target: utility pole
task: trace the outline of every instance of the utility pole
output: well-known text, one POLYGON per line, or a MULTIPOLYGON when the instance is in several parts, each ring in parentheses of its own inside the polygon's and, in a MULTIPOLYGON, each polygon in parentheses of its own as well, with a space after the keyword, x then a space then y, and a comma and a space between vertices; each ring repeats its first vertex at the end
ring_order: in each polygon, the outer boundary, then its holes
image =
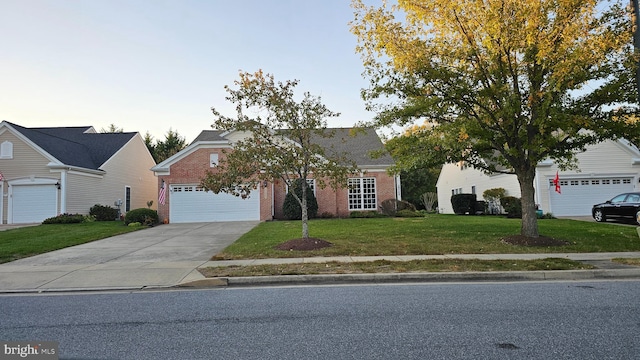
MULTIPOLYGON (((639 4, 640 0, 631 0, 633 12, 632 14, 633 26, 633 34, 634 46, 636 54, 640 53, 640 6, 639 4)), ((638 100, 640 104, 640 61, 637 65, 636 76, 636 81, 638 96, 638 100)))

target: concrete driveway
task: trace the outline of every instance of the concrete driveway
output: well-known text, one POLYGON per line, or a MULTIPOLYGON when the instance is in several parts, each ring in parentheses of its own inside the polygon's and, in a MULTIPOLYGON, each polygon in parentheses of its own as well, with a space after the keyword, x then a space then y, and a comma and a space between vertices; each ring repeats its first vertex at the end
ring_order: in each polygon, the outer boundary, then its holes
POLYGON ((0 265, 0 292, 27 291, 43 291, 81 289, 138 289, 147 287, 170 286, 203 278, 195 269, 257 225, 259 222, 221 222, 217 223, 198 223, 168 224, 121 235, 43 254, 0 265))

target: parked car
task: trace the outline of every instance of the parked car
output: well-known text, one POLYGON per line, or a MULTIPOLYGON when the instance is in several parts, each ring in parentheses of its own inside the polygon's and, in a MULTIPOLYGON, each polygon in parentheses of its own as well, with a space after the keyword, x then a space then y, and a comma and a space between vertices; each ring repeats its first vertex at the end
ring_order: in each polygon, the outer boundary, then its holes
POLYGON ((635 192, 631 193, 626 193, 620 194, 607 201, 606 202, 594 205, 592 209, 592 215, 595 220, 599 222, 603 222, 610 218, 626 218, 634 220, 640 224, 640 192, 635 192))

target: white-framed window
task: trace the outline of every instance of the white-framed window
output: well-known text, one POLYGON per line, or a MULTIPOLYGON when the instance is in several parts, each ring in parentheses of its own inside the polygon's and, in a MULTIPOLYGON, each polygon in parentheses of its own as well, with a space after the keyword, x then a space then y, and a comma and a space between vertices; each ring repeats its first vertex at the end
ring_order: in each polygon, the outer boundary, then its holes
POLYGON ((452 195, 461 194, 462 192, 462 188, 457 188, 450 190, 452 191, 452 195))
POLYGON ((210 156, 210 167, 213 168, 218 166, 219 156, 217 153, 211 153, 210 156))
POLYGON ((13 143, 8 141, 4 141, 0 146, 0 159, 12 159, 13 157, 13 143))
POLYGON ((376 187, 375 178, 350 178, 348 181, 348 196, 349 210, 377 210, 376 187))

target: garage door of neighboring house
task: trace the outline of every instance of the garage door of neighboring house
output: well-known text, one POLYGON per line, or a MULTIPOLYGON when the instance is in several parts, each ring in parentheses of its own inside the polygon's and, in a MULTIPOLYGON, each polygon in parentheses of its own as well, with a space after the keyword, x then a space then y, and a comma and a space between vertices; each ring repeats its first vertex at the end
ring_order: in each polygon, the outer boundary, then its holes
POLYGON ((260 220, 260 215, 259 190, 252 192, 249 197, 245 199, 224 193, 215 194, 212 192, 207 192, 199 186, 193 185, 171 185, 169 198, 170 206, 170 222, 174 223, 197 222, 236 221, 260 220))
POLYGON ((11 223, 36 223, 41 222, 47 218, 57 216, 57 189, 55 185, 49 184, 35 184, 33 185, 11 185, 11 203, 9 208, 9 212, 12 218, 8 219, 11 223))
POLYGON ((626 177, 625 178, 579 179, 574 179, 560 180, 561 190, 561 194, 556 193, 551 179, 550 182, 551 212, 556 216, 584 216, 591 215, 591 210, 593 205, 604 202, 621 193, 633 191, 634 189, 632 178, 626 177))

